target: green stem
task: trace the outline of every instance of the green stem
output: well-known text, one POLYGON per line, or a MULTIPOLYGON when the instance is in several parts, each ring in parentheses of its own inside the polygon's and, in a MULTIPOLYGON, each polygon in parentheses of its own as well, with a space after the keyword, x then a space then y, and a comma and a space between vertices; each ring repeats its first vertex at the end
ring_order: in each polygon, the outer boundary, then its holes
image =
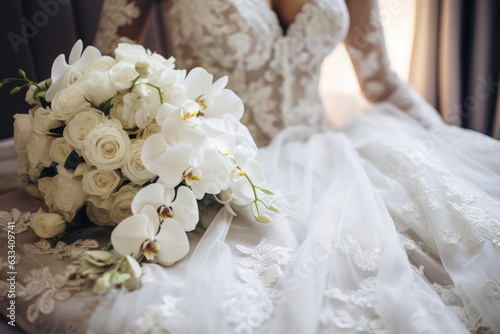
MULTIPOLYGON (((257 212, 257 216, 260 215, 260 211, 258 205, 257 206, 257 201, 262 201, 258 199, 257 193, 256 191, 257 185, 256 187, 249 177, 245 172, 244 176, 248 181, 250 184, 251 185, 254 196, 254 201, 252 201, 251 207, 252 213, 255 217, 256 216, 253 212, 253 208, 252 204, 255 204, 255 207, 257 212)), ((234 159, 233 158, 233 162, 236 164, 236 168, 240 170, 242 170, 242 168, 238 165, 234 159)))
POLYGON ((160 104, 163 104, 163 99, 162 95, 161 90, 159 87, 149 83, 146 83, 144 84, 154 88, 158 91, 160 102, 160 104))
POLYGON ((140 76, 140 75, 136 77, 132 82, 132 84, 130 88, 129 87, 129 92, 133 92, 132 91, 135 86, 137 81, 139 80, 140 76))

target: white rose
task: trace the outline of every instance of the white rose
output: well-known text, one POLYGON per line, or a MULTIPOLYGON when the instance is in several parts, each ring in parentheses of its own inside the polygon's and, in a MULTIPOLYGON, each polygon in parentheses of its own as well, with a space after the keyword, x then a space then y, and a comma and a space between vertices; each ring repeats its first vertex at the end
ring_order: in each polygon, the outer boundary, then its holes
POLYGON ((84 162, 80 163, 79 163, 74 172, 74 177, 82 176, 84 175, 92 169, 92 167, 86 163, 84 162))
POLYGON ((125 161, 130 147, 130 140, 127 133, 123 130, 119 121, 111 119, 112 120, 107 120, 89 133, 83 142, 82 155, 87 163, 91 164, 102 170, 108 170, 117 169, 121 167, 125 161))
POLYGON ((111 219, 110 214, 110 210, 112 202, 112 198, 110 197, 104 201, 99 197, 95 196, 91 196, 87 202, 86 212, 89 219, 91 221, 97 225, 112 225, 112 226, 116 225, 111 219))
POLYGON ((105 117, 103 113, 99 111, 92 109, 88 109, 87 111, 83 111, 76 115, 67 125, 64 130, 63 135, 67 142, 75 148, 81 150, 83 146, 83 141, 88 134, 98 126, 105 121, 105 117))
POLYGON ((38 180, 39 188, 43 196, 45 204, 46 204, 51 212, 58 212, 67 221, 71 221, 74 217, 76 213, 85 203, 88 197, 83 190, 81 178, 74 178, 72 172, 67 171, 64 167, 59 165, 57 169, 58 174, 52 178, 46 177, 38 180))
POLYGON ((136 59, 146 57, 148 56, 144 47, 140 45, 134 44, 123 43, 119 43, 117 48, 114 51, 116 58, 117 61, 121 61, 129 59, 136 59))
POLYGON ((99 72, 108 71, 115 65, 116 65, 117 61, 113 58, 108 56, 102 56, 91 63, 87 69, 88 72, 99 71, 99 72))
POLYGON ((137 132, 137 139, 146 139, 153 135, 157 133, 161 133, 161 126, 154 121, 144 128, 139 129, 137 132))
POLYGON ((31 168, 35 169, 36 168, 49 167, 52 162, 50 155, 50 151, 51 145, 54 140, 54 137, 38 134, 33 132, 30 137, 29 141, 26 147, 29 162, 31 168))
POLYGON ((61 165, 64 166, 67 158, 69 154, 73 151, 73 147, 63 138, 61 137, 62 138, 57 138, 52 142, 51 147, 49 153, 51 159, 61 165))
POLYGON ((27 114, 14 114, 14 146, 16 151, 19 152, 26 150, 26 147, 29 141, 31 133, 35 132, 34 131, 32 122, 32 118, 27 114))
POLYGON ((60 215, 56 213, 46 213, 40 208, 32 217, 32 227, 35 232, 39 237, 44 238, 51 238, 56 236, 62 233, 66 230, 66 223, 64 219, 60 215))
POLYGON ((126 218, 132 215, 131 206, 132 201, 137 193, 142 188, 129 184, 122 187, 116 192, 112 195, 113 201, 110 210, 110 216, 112 220, 115 224, 118 224, 126 218))
POLYGON ((143 145, 145 140, 141 139, 137 139, 132 141, 129 153, 124 165, 122 167, 122 171, 123 175, 129 179, 133 183, 141 185, 156 176, 148 171, 144 166, 141 159, 141 154, 143 145))
POLYGON ((104 170, 94 169, 84 174, 82 182, 83 182, 83 189, 87 194, 92 195, 98 196, 103 200, 109 197, 110 194, 117 188, 120 183, 121 179, 120 175, 114 170, 104 170))
POLYGON ((124 129, 132 129, 137 127, 135 120, 135 116, 134 112, 130 108, 124 109, 123 95, 120 94, 114 98, 112 107, 108 116, 113 119, 117 119, 122 125, 124 129))
POLYGON ((62 126, 62 122, 56 119, 54 119, 55 115, 51 110, 47 108, 40 107, 35 110, 33 114, 34 115, 33 120, 33 128, 35 133, 41 134, 45 134, 49 133, 49 130, 62 126))
POLYGON ((129 89, 131 87, 132 83, 139 75, 135 69, 135 66, 132 64, 127 62, 123 62, 117 64, 108 72, 110 81, 113 88, 118 91, 123 90, 129 89))
POLYGON ((56 93, 51 103, 51 107, 54 113, 54 118, 68 122, 72 117, 78 113, 84 108, 90 107, 90 105, 85 99, 85 83, 76 83, 56 93))
POLYGON ((107 72, 99 72, 95 71, 89 73, 86 81, 88 86, 87 87, 87 96, 93 104, 93 105, 98 106, 102 103, 105 102, 115 96, 117 92, 111 85, 109 77, 107 72))

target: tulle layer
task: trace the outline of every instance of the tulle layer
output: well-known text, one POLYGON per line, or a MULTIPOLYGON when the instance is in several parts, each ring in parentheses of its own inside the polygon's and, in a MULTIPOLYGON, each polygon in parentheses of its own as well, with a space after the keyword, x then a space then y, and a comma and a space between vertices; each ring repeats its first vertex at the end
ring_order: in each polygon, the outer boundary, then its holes
POLYGON ((456 333, 480 330, 486 326, 497 331, 499 266, 492 266, 499 259, 498 234, 499 202, 498 143, 481 135, 445 126, 431 130, 425 129, 404 114, 385 104, 359 118, 343 133, 326 132, 318 133, 307 127, 288 128, 275 137, 271 145, 261 150, 259 158, 267 175, 269 187, 277 191, 274 202, 282 211, 268 226, 253 222, 246 211, 235 217, 225 210, 206 218, 211 224, 204 234, 197 232, 190 234, 191 252, 186 259, 168 269, 147 264, 141 289, 131 293, 120 291, 108 299, 105 312, 95 312, 88 332, 101 333, 125 332, 144 333, 317 333, 350 332, 393 333, 456 333), (424 152, 425 147, 432 147, 433 152, 424 152))

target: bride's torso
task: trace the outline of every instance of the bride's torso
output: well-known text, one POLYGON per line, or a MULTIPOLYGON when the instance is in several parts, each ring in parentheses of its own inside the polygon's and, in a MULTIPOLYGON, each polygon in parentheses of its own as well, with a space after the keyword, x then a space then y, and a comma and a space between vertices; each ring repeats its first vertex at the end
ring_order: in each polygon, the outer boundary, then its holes
POLYGON ((281 129, 288 126, 302 124, 317 127, 323 123, 324 115, 318 92, 318 84, 321 65, 324 58, 344 37, 347 30, 349 17, 343 0, 311 0, 303 5, 284 33, 277 14, 270 7, 266 0, 172 0, 165 3, 164 12, 169 36, 179 67, 189 69, 200 65, 217 76, 229 75, 229 86, 244 100, 246 111, 243 121, 251 131, 258 145, 265 145, 281 129))

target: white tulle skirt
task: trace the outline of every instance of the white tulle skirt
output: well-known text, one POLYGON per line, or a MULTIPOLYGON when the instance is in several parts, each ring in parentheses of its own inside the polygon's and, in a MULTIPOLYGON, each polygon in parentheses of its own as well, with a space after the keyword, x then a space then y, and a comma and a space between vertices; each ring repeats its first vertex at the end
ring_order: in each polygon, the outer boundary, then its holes
POLYGON ((259 158, 266 171, 269 187, 277 191, 274 202, 282 210, 269 226, 252 222, 244 211, 234 217, 224 209, 215 216, 212 212, 203 219, 205 224, 211 223, 206 232, 196 231, 190 234, 191 252, 184 260, 167 269, 153 264, 146 265, 141 288, 133 292, 118 291, 102 299, 88 326, 88 333, 332 333, 357 332, 380 333, 464 333, 485 330, 500 331, 500 143, 477 133, 443 125, 428 130, 400 111, 383 104, 357 119, 342 132, 318 132, 308 128, 289 128, 279 133, 268 147, 261 149, 259 158))

